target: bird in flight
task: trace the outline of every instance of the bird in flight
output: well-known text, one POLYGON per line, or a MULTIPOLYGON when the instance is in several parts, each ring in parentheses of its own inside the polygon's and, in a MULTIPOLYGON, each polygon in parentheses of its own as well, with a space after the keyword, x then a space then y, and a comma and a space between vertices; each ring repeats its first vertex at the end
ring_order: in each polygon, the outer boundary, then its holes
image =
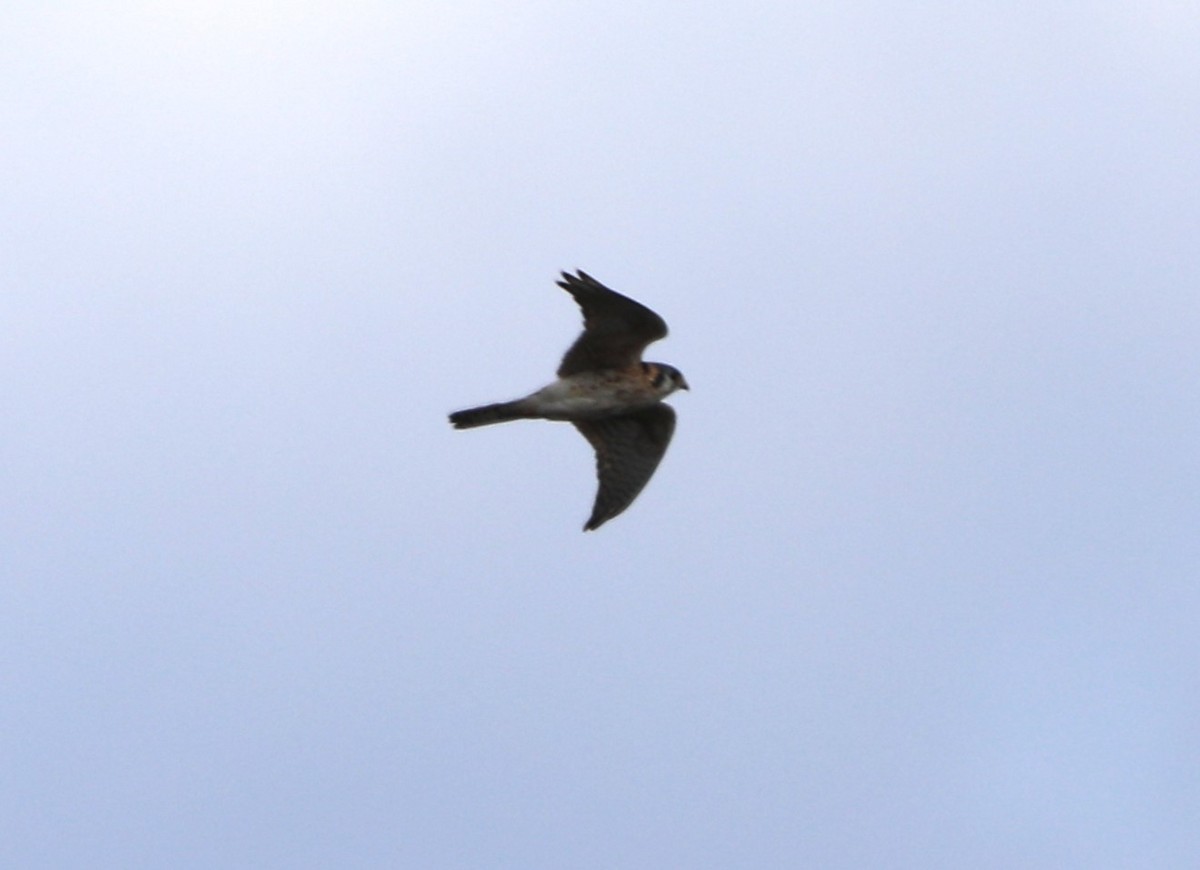
POLYGON ((668 335, 665 321, 651 309, 606 287, 580 270, 575 276, 564 272, 557 284, 573 296, 583 312, 584 330, 563 357, 554 382, 524 398, 467 409, 449 414, 450 423, 460 430, 520 419, 541 419, 571 422, 594 448, 599 486, 592 512, 583 530, 594 530, 624 511, 647 484, 664 455, 675 428, 676 414, 662 400, 676 390, 689 388, 680 370, 666 364, 641 361, 645 346, 668 335))

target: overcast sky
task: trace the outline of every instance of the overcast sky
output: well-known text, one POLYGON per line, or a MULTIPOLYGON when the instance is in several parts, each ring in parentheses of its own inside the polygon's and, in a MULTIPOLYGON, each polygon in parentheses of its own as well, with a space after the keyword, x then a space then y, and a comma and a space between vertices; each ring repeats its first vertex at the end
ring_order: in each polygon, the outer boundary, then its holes
POLYGON ((1111 868, 1200 867, 1200 10, 1161 0, 986 3, 265 2, 16 2, 0 11, 0 501, 0 865, 25 868, 1111 868), (648 352, 687 374, 675 440, 655 478, 629 512, 583 535, 595 488, 590 448, 569 426, 538 422, 453 432, 447 411, 524 394, 548 381, 581 320, 555 275, 578 267, 662 313, 673 334, 648 352))

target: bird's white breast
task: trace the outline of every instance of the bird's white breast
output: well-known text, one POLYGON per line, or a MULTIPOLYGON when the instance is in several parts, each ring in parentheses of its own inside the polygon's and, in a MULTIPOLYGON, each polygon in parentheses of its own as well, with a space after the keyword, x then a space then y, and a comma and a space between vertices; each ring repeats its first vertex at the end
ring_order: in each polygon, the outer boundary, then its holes
POLYGON ((557 380, 532 395, 530 399, 540 413, 550 418, 571 419, 583 418, 631 410, 655 403, 658 397, 646 389, 645 385, 614 373, 583 373, 557 380))

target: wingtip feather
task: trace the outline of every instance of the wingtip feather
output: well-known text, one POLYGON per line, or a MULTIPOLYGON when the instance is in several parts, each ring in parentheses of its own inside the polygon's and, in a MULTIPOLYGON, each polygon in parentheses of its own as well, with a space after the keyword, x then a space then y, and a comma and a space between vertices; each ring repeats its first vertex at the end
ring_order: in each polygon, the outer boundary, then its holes
POLYGON ((562 280, 557 281, 558 286, 569 291, 573 285, 581 284, 585 280, 590 280, 588 276, 581 270, 577 269, 575 274, 565 271, 561 271, 562 280))

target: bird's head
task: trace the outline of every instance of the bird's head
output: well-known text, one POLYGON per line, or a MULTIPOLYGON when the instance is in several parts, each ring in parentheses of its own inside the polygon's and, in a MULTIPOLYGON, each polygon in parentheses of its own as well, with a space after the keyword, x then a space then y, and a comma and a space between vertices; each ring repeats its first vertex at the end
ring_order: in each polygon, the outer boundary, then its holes
POLYGON ((682 373, 672 366, 662 363, 648 363, 648 367, 652 385, 659 394, 664 397, 679 389, 688 390, 689 386, 682 373))

